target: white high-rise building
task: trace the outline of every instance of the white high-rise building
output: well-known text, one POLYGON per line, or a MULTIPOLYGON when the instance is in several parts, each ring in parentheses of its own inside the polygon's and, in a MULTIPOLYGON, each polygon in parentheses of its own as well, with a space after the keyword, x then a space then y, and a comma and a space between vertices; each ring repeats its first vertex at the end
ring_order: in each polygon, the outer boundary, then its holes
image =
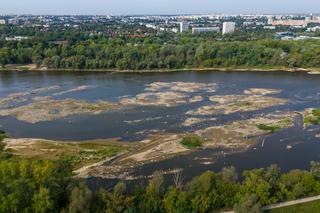
POLYGON ((222 33, 223 35, 226 34, 233 33, 235 30, 236 25, 235 22, 224 22, 223 25, 222 33))
POLYGON ((6 24, 6 20, 2 19, 0 19, 0 25, 2 25, 6 24))
POLYGON ((189 24, 187 22, 183 21, 181 22, 180 23, 180 31, 181 33, 186 32, 190 31, 189 30, 189 24))

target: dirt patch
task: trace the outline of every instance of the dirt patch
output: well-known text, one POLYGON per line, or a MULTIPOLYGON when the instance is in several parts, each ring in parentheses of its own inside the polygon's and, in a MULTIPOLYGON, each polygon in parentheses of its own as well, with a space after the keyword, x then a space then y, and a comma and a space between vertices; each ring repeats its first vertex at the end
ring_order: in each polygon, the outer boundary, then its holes
POLYGON ((183 104, 199 102, 203 100, 203 96, 191 94, 197 92, 214 92, 216 88, 215 84, 196 83, 176 82, 169 82, 171 83, 163 82, 154 82, 146 85, 145 92, 139 94, 134 97, 128 97, 120 99, 120 103, 123 105, 153 106, 158 106, 171 107, 183 104))
POLYGON ((7 107, 10 105, 15 105, 13 104, 24 102, 28 100, 28 98, 27 96, 36 94, 41 93, 48 92, 54 90, 58 90, 60 87, 57 85, 53 86, 47 87, 33 89, 29 91, 24 92, 14 93, 11 94, 6 97, 0 99, 0 106, 3 107, 7 107))
POLYGON ((251 88, 251 89, 246 90, 245 89, 244 94, 253 95, 266 95, 277 94, 281 93, 281 90, 273 89, 256 88, 251 88))
MULTIPOLYGON (((25 92, 13 93, 9 95, 6 97, 0 99, 0 107, 9 107, 11 104, 12 106, 15 105, 17 103, 19 103, 27 101, 32 98, 28 96, 44 93, 59 90, 61 87, 58 85, 53 85, 53 86, 37 88, 29 90, 25 92)), ((90 86, 89 86, 83 85, 85 86, 81 86, 64 91, 53 93, 52 95, 56 96, 74 92, 87 90, 88 89, 92 87, 90 86)), ((38 98, 36 97, 32 97, 33 98, 38 98)))
POLYGON ((115 108, 115 104, 108 102, 104 102, 90 103, 85 101, 72 99, 54 100, 49 97, 43 97, 39 98, 35 98, 33 103, 27 105, 14 108, 6 109, 0 109, 0 116, 15 116, 18 120, 25 121, 29 123, 37 123, 37 122, 54 120, 63 118, 67 116, 79 114, 98 114, 114 108, 115 108))
POLYGON ((188 151, 188 149, 187 149, 180 144, 181 136, 177 135, 168 135, 164 136, 157 136, 157 138, 153 138, 148 144, 147 142, 147 147, 136 153, 129 156, 129 157, 122 159, 122 161, 133 160, 139 162, 145 161, 149 161, 155 159, 165 158, 168 156, 179 153, 188 151))
POLYGON ((180 142, 184 135, 168 134, 156 134, 158 135, 150 136, 144 140, 135 144, 138 144, 129 152, 124 154, 113 160, 111 164, 105 164, 93 167, 92 167, 82 174, 84 175, 94 176, 112 179, 117 178, 125 180, 131 180, 140 178, 142 177, 136 177, 131 175, 135 168, 144 164, 170 158, 177 155, 190 152, 190 150, 182 146, 180 142))
POLYGON ((190 93, 202 91, 211 92, 215 92, 217 86, 213 83, 205 84, 207 83, 200 83, 182 82, 156 82, 146 85, 146 91, 156 92, 163 91, 172 91, 179 92, 190 93))
POLYGON ((286 104, 288 101, 284 99, 258 95, 228 95, 224 96, 211 96, 209 99, 213 102, 215 102, 215 104, 203 106, 195 110, 192 110, 187 112, 188 115, 208 115, 223 114, 227 115, 232 113, 252 111, 261 109, 278 105, 286 104))
POLYGON ((191 117, 193 118, 187 118, 182 124, 182 126, 186 127, 193 126, 193 125, 205 122, 212 121, 216 121, 216 118, 197 118, 191 117))
POLYGON ((28 158, 45 160, 55 160, 59 159, 63 157, 69 158, 76 168, 78 168, 98 162, 117 155, 117 154, 122 153, 129 149, 129 148, 135 144, 123 143, 119 143, 116 139, 102 140, 97 140, 81 142, 67 142, 55 141, 40 139, 22 138, 24 139, 5 139, 4 142, 6 145, 6 149, 10 150, 14 154, 22 158, 28 158))
POLYGON ((92 88, 91 86, 83 85, 85 86, 80 86, 75 88, 60 92, 52 94, 55 96, 63 95, 66 94, 76 92, 82 91, 92 88))
POLYGON ((187 103, 187 98, 189 97, 185 94, 180 93, 176 92, 157 92, 155 93, 149 92, 145 93, 142 93, 132 98, 125 98, 120 100, 121 105, 130 105, 151 106, 162 106, 169 107, 187 103))
POLYGON ((296 114, 291 112, 286 113, 272 114, 262 115, 258 117, 250 119, 238 121, 233 122, 229 124, 221 126, 210 127, 206 129, 195 132, 202 137, 207 139, 204 145, 206 147, 216 147, 218 146, 232 148, 247 147, 255 143, 257 137, 271 132, 269 129, 264 129, 260 127, 262 125, 268 127, 277 127, 278 130, 290 127, 294 125, 294 118, 296 114))
POLYGON ((41 93, 48 92, 53 90, 57 90, 60 89, 60 86, 56 85, 53 86, 40 88, 34 89, 29 92, 32 94, 41 93))
POLYGON ((189 103, 194 103, 203 101, 203 97, 201 96, 196 96, 192 97, 189 99, 189 103))
POLYGON ((13 102, 18 103, 23 102, 29 100, 23 96, 29 95, 29 93, 27 92, 22 92, 20 93, 15 93, 11 94, 4 98, 1 98, 0 101, 0 106, 3 107, 9 107, 7 106, 13 103, 13 102))

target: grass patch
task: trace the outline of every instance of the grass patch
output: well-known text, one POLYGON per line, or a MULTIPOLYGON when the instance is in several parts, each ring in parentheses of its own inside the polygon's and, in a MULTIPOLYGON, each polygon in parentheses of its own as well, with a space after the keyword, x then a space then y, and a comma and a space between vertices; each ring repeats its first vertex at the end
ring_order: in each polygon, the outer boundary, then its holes
POLYGON ((314 201, 302 204, 295 205, 281 208, 270 210, 264 212, 271 213, 302 213, 300 212, 307 213, 312 213, 319 212, 320 208, 320 201, 318 200, 316 201, 314 201))
POLYGON ((239 102, 235 104, 236 106, 241 107, 249 107, 253 105, 253 103, 251 102, 245 101, 243 102, 239 102))
POLYGON ((56 142, 38 141, 34 143, 26 143, 27 145, 21 148, 19 147, 12 147, 12 153, 21 158, 43 160, 56 160, 63 159, 67 160, 76 168, 77 168, 101 161, 107 158, 112 157, 128 149, 129 147, 125 145, 121 145, 111 144, 107 142, 105 143, 91 142, 71 143, 56 142))
POLYGON ((281 128, 278 126, 267 125, 263 124, 259 124, 258 126, 257 124, 257 128, 264 131, 268 131, 272 133, 273 133, 280 130, 281 128))
POLYGON ((320 108, 316 109, 313 109, 310 114, 306 115, 304 119, 304 123, 308 125, 319 125, 320 123, 320 108))
POLYGON ((203 138, 196 135, 191 135, 184 137, 181 141, 180 143, 187 148, 189 148, 189 149, 201 147, 204 142, 204 139, 203 138))

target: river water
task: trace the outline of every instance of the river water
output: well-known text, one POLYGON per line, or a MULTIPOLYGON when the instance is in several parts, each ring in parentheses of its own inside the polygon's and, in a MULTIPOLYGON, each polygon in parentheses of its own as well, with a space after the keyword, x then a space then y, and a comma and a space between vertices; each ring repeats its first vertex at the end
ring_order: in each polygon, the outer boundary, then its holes
MULTIPOLYGON (((268 113, 276 111, 302 111, 306 108, 320 107, 320 75, 309 75, 305 73, 273 72, 184 72, 162 73, 145 73, 141 74, 127 73, 79 72, 0 72, 0 99, 14 93, 19 93, 33 89, 58 86, 61 91, 66 91, 81 86, 86 86, 87 89, 63 94, 53 97, 58 100, 69 98, 95 102, 100 100, 116 102, 125 97, 132 97, 144 91, 145 85, 155 82, 176 82, 213 83, 217 85, 214 95, 242 94, 245 89, 256 88, 278 89, 283 92, 271 96, 288 99, 288 104, 250 112, 236 113, 228 115, 216 115, 214 120, 187 127, 180 126, 187 117, 186 112, 210 102, 207 98, 200 102, 169 107, 149 106, 126 107, 96 115, 75 115, 56 120, 33 123, 18 120, 11 116, 0 117, 0 128, 6 131, 12 138, 43 138, 59 140, 82 140, 112 138, 118 137, 126 141, 134 141, 142 139, 152 132, 166 132, 173 133, 190 132, 210 126, 219 125, 245 117, 250 118, 262 113, 268 113), (141 121, 136 123, 129 122, 137 120, 141 121)), ((136 170, 136 174, 146 175, 160 169, 166 170, 177 168, 183 168, 187 179, 199 174, 207 170, 219 170, 225 166, 233 165, 240 172, 246 169, 265 167, 273 163, 277 164, 285 171, 296 168, 301 169, 308 169, 310 160, 320 160, 320 139, 314 136, 320 133, 320 129, 315 126, 304 129, 298 120, 295 126, 267 136, 251 149, 245 152, 233 154, 226 154, 221 150, 200 150, 191 154, 177 157, 159 162, 145 165, 136 170), (195 158, 214 158, 216 163, 208 165, 200 164, 195 158)), ((203 91, 196 94, 205 97, 213 94, 203 91)), ((53 96, 51 91, 41 93, 41 96, 53 96)))

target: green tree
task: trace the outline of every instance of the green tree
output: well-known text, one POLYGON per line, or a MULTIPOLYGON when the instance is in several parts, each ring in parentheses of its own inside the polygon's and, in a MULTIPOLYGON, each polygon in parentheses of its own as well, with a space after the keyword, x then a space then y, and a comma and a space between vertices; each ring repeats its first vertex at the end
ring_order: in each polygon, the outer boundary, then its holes
POLYGON ((33 211, 36 213, 41 213, 54 212, 54 201, 51 199, 49 190, 46 188, 40 187, 39 191, 33 195, 33 211))
POLYGON ((187 193, 179 190, 173 187, 170 187, 164 199, 164 202, 165 212, 172 213, 180 213, 191 212, 190 204, 187 193))
POLYGON ((234 210, 237 213, 262 213, 262 208, 260 203, 259 202, 259 197, 254 194, 246 194, 240 201, 239 203, 235 205, 234 210))

